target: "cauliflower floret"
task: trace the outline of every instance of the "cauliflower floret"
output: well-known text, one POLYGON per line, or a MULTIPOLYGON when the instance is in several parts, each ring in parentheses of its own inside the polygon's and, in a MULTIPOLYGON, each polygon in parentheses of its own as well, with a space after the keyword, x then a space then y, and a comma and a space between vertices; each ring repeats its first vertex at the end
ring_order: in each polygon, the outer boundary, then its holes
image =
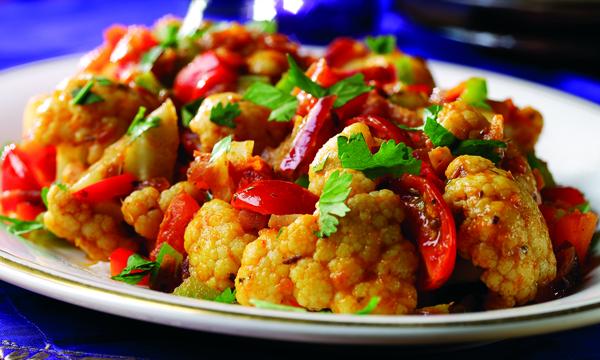
POLYGON ((52 185, 49 190, 47 197, 48 203, 48 211, 44 214, 43 221, 46 228, 56 235, 69 241, 86 252, 92 260, 106 260, 114 249, 121 247, 137 250, 139 242, 129 237, 123 220, 118 202, 105 202, 94 205, 81 202, 74 198, 68 190, 62 190, 58 185, 52 185))
POLYGON ((203 191, 195 187, 191 182, 187 181, 182 181, 175 184, 169 188, 161 192, 158 202, 161 210, 165 212, 174 197, 181 192, 186 192, 200 204, 204 203, 206 193, 203 191))
POLYGON ((188 225, 185 232, 184 245, 189 257, 190 274, 214 289, 221 291, 233 287, 235 278, 241 262, 242 254, 246 245, 257 238, 253 235, 245 232, 239 220, 239 211, 235 209, 229 204, 221 200, 215 199, 204 204, 188 225))
POLYGON ((299 305, 311 310, 329 309, 337 313, 353 313, 363 308, 373 296, 377 296, 381 299, 374 313, 385 314, 403 314, 412 312, 416 308, 417 294, 415 286, 418 259, 414 246, 402 236, 401 229, 404 213, 399 197, 387 189, 364 194, 358 194, 347 200, 351 211, 341 219, 338 231, 328 238, 318 239, 315 234, 318 229, 318 216, 310 215, 300 216, 291 224, 278 230, 272 229, 263 230, 258 238, 246 247, 236 281, 236 294, 239 304, 250 305, 251 298, 282 304, 299 305))
POLYGON ((370 132, 368 126, 361 123, 355 123, 343 129, 341 133, 331 138, 318 151, 309 168, 309 185, 308 189, 313 193, 320 196, 326 181, 333 172, 338 170, 342 173, 348 173, 352 174, 351 192, 350 196, 359 193, 369 192, 375 190, 375 183, 366 177, 362 172, 350 169, 343 168, 338 157, 338 149, 337 142, 339 136, 349 137, 355 134, 362 133, 368 146, 371 147, 375 145, 375 141, 370 132))
POLYGON ((268 119, 270 113, 269 109, 255 104, 251 102, 243 100, 241 95, 229 92, 216 94, 207 97, 202 103, 196 115, 190 123, 190 129, 200 137, 201 149, 204 152, 210 152, 215 144, 221 139, 229 135, 233 134, 236 141, 255 140, 255 146, 254 151, 258 154, 267 146, 277 146, 285 137, 289 131, 289 125, 285 123, 270 121, 268 119), (235 120, 235 128, 218 125, 210 120, 211 112, 212 108, 218 104, 224 106, 231 103, 238 104, 241 113, 235 120))
POLYGON ((461 140, 470 139, 490 139, 501 140, 503 137, 503 119, 501 115, 493 116, 490 121, 478 110, 462 101, 456 101, 445 105, 438 115, 438 120, 441 125, 461 140))
POLYGON ((59 175, 64 167, 73 166, 79 166, 85 168, 99 159, 102 155, 104 149, 124 134, 140 106, 144 106, 150 110, 154 109, 159 105, 158 101, 154 96, 140 92, 122 84, 100 84, 96 81, 90 90, 94 94, 99 96, 104 100, 92 104, 78 105, 72 104, 73 93, 82 88, 93 78, 90 74, 80 74, 75 77, 65 81, 50 95, 32 99, 26 109, 24 119, 24 137, 29 141, 34 141, 39 144, 48 145, 55 145, 59 147, 59 175), (73 157, 73 151, 77 151, 77 157, 73 157), (62 146, 68 147, 61 151, 62 146), (67 159, 60 158, 65 155, 67 159))
POLYGON ((162 219, 164 214, 159 205, 159 200, 161 193, 154 187, 149 186, 133 192, 124 200, 121 209, 125 220, 129 225, 133 226, 136 232, 145 238, 151 240, 156 239, 162 219))
POLYGON ((489 308, 510 307, 526 303, 534 298, 538 289, 554 279, 556 272, 556 263, 546 225, 534 199, 519 182, 514 179, 511 173, 497 168, 489 160, 476 156, 460 156, 451 163, 446 171, 449 182, 446 187, 444 197, 456 213, 464 218, 458 232, 458 251, 461 256, 472 261, 474 265, 484 269, 481 279, 487 286, 491 293, 487 304, 489 308))

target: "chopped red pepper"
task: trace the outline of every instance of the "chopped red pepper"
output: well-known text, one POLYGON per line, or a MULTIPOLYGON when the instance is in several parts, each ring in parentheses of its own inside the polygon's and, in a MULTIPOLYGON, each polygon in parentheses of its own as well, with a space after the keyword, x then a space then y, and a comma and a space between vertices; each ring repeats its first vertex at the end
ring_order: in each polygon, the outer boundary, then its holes
POLYGON ((465 89, 466 84, 467 83, 463 82, 458 85, 450 89, 445 92, 443 98, 443 102, 447 103, 455 101, 461 96, 465 89))
POLYGON ((368 53, 368 49, 360 42, 351 38, 344 37, 340 37, 333 40, 328 47, 325 54, 325 59, 330 66, 337 67, 341 67, 353 60, 366 56, 368 53))
POLYGON ((347 126, 354 123, 360 122, 368 126, 372 131, 375 136, 384 139, 391 139, 399 143, 401 142, 410 145, 411 143, 406 131, 400 128, 392 122, 382 117, 373 115, 362 115, 364 116, 359 116, 346 120, 345 125, 347 126))
POLYGON ((22 146, 22 150, 26 153, 29 166, 36 180, 40 187, 48 187, 56 180, 56 148, 53 146, 38 146, 31 143, 22 146))
POLYGON ((585 203, 586 201, 584 196, 579 190, 572 187, 554 187, 550 188, 546 188, 542 189, 541 194, 544 202, 554 203, 552 205, 564 208, 568 208, 577 206, 585 203))
POLYGON ((432 93, 433 89, 430 85, 424 84, 414 84, 410 85, 405 85, 404 88, 406 91, 415 92, 419 92, 423 93, 428 96, 432 93))
POLYGON ((2 190, 39 190, 40 186, 37 182, 33 173, 28 164, 27 155, 16 146, 13 144, 6 147, 2 159, 2 190))
POLYGON ((315 207, 319 198, 308 190, 294 183, 280 180, 262 180, 256 182, 234 194, 232 204, 235 208, 240 209, 250 210, 264 215, 311 214, 315 211, 315 207))
POLYGON ((214 51, 208 51, 198 56, 177 74, 174 85, 174 96, 182 103, 188 103, 206 95, 210 91, 217 86, 227 86, 233 83, 237 80, 237 75, 235 69, 228 65, 228 63, 220 59, 214 51))
POLYGON ((280 165, 280 170, 286 174, 291 175, 295 172, 307 170, 309 162, 310 162, 318 150, 333 134, 333 129, 331 117, 331 112, 336 97, 332 95, 319 99, 307 115, 303 125, 296 135, 293 141, 291 150, 282 161, 280 165))
POLYGON ((419 281, 420 288, 424 290, 432 290, 441 287, 450 277, 454 269, 456 254, 456 228, 453 216, 449 207, 443 198, 441 191, 429 180, 425 178, 408 174, 404 174, 393 186, 400 195, 407 210, 408 221, 406 223, 408 227, 408 233, 414 237, 418 245, 423 264, 422 271, 419 281))
MULTIPOLYGON (((109 257, 110 265, 111 276, 117 276, 126 268, 129 257, 135 253, 134 251, 124 248, 118 248, 113 251, 109 257)), ((148 285, 149 281, 149 275, 145 276, 142 279, 137 285, 148 285)), ((137 272, 134 269, 133 273, 137 272)))
POLYGON ((110 200, 127 195, 132 192, 135 186, 136 179, 134 175, 127 173, 124 174, 107 178, 86 187, 73 193, 73 196, 77 199, 84 202, 96 203, 110 200))
POLYGON ((155 260, 163 243, 167 243, 182 254, 186 254, 184 246, 184 235, 186 227, 193 218, 195 214, 200 208, 195 199, 185 192, 181 192, 173 198, 166 211, 160 226, 155 247, 151 254, 151 259, 155 260))

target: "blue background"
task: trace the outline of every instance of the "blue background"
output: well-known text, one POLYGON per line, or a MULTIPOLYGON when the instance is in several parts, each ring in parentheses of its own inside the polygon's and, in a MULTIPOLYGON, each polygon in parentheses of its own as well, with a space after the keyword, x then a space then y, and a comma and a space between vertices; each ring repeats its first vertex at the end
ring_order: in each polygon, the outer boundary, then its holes
MULTIPOLYGON (((80 358, 93 355, 97 358, 116 358, 122 356, 154 358, 185 358, 194 355, 199 358, 228 357, 243 355, 269 358, 276 356, 319 356, 328 357, 351 354, 357 356, 437 358, 443 357, 480 358, 508 357, 538 359, 600 358, 595 342, 600 333, 600 325, 551 335, 498 342, 486 345, 447 348, 431 347, 347 347, 298 344, 241 338, 180 330, 111 316, 52 300, 0 282, 0 357, 13 353, 34 355, 39 352, 48 355, 47 359, 80 358)), ((281 18, 281 28, 296 38, 314 43, 336 34, 396 33, 401 48, 412 54, 480 67, 536 81, 600 103, 600 82, 589 75, 571 70, 573 66, 567 65, 563 68, 537 66, 506 60, 454 42, 441 39, 435 34, 390 11, 391 1, 326 0, 312 7, 311 20, 306 22, 306 13, 281 18), (332 9, 337 16, 330 16, 332 9)), ((0 1, 0 69, 42 59, 91 49, 102 41, 101 30, 114 23, 149 25, 166 13, 184 16, 187 6, 187 0, 122 0, 118 1, 98 0, 77 1, 73 0, 0 1)), ((248 2, 216 0, 210 6, 210 15, 219 18, 242 18, 248 15, 248 2)))

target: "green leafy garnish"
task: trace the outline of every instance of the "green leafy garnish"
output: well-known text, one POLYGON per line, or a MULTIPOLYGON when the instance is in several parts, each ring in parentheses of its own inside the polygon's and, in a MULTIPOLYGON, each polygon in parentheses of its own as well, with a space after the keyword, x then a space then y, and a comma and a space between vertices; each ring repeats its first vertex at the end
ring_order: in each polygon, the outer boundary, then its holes
POLYGON ((215 302, 225 303, 228 304, 232 304, 236 303, 235 290, 233 290, 233 292, 231 288, 227 288, 217 296, 214 299, 215 302))
POLYGON ((590 203, 586 201, 586 202, 583 203, 576 206, 577 209, 582 213, 586 213, 591 211, 591 207, 590 203))
POLYGON ((551 172, 549 170, 546 162, 538 158, 533 151, 527 154, 527 160, 529 164, 532 169, 537 169, 542 177, 544 183, 544 187, 555 187, 556 183, 551 172))
POLYGON ((310 79, 298 65, 295 61, 292 56, 288 54, 287 57, 289 66, 289 70, 287 74, 289 81, 301 89, 317 98, 321 98, 327 95, 327 90, 319 85, 315 82, 310 79))
POLYGON ((437 121, 437 117, 442 108, 440 105, 433 105, 425 110, 426 121, 424 127, 424 132, 435 146, 445 146, 449 148, 454 156, 465 155, 474 155, 486 158, 496 163, 501 159, 497 151, 498 148, 506 148, 507 146, 505 142, 497 140, 482 140, 474 139, 460 140, 437 121))
POLYGON ((397 76, 400 81, 404 84, 408 85, 414 83, 414 77, 411 59, 409 56, 402 56, 402 57, 394 61, 397 76))
POLYGON ((498 148, 505 148, 507 147, 506 143, 501 141, 495 140, 462 140, 452 151, 453 155, 475 155, 483 157, 489 159, 495 163, 499 162, 501 158, 497 151, 498 148))
POLYGON ((219 158, 227 152, 228 152, 231 146, 233 135, 229 135, 216 143, 213 148, 209 162, 213 162, 217 159, 219 158))
POLYGON ((154 64, 167 48, 173 48, 177 47, 177 35, 179 28, 176 24, 169 24, 166 28, 163 35, 164 36, 159 45, 155 46, 143 54, 142 58, 139 65, 141 72, 147 72, 151 71, 154 64))
POLYGON ((210 115, 210 121, 218 125, 225 126, 231 128, 235 128, 236 124, 234 120, 241 114, 239 104, 235 103, 227 103, 224 107, 222 103, 219 103, 211 108, 210 115))
POLYGON ((335 171, 330 175, 325 184, 321 195, 317 205, 320 213, 319 220, 319 224, 320 230, 316 233, 319 238, 327 237, 336 232, 339 221, 337 217, 344 217, 351 209, 344 203, 351 191, 350 185, 352 181, 352 175, 348 173, 342 173, 335 171))
POLYGON ((465 88, 460 97, 461 100, 473 106, 489 110, 492 108, 486 103, 487 97, 487 83, 485 79, 481 78, 471 78, 465 82, 465 88))
POLYGON ((364 308, 356 312, 357 315, 367 315, 371 313, 375 310, 379 303, 381 299, 381 298, 377 296, 373 296, 364 308))
POLYGON ((41 197, 44 204, 47 209, 48 207, 48 202, 47 197, 49 190, 49 188, 47 187, 43 187, 41 191, 41 197))
POLYGON ((82 88, 77 88, 73 90, 71 94, 73 98, 71 102, 74 105, 86 105, 105 101, 104 98, 92 92, 92 87, 95 83, 94 79, 90 79, 82 88))
POLYGON ((276 33, 278 28, 277 22, 273 20, 264 20, 262 21, 252 21, 248 23, 245 25, 248 29, 263 33, 272 34, 276 33))
POLYGON ((298 307, 277 304, 266 301, 255 299, 250 299, 250 304, 257 308, 259 308, 271 310, 290 311, 295 312, 306 312, 306 309, 298 307))
POLYGON ((124 282, 130 284, 136 284, 140 282, 144 277, 157 269, 161 265, 157 262, 147 260, 138 254, 132 254, 128 259, 126 267, 118 275, 110 277, 113 279, 124 282))
POLYGON ((438 114, 442 109, 442 105, 433 105, 425 109, 425 116, 426 118, 424 127, 424 131, 431 141, 435 146, 445 146, 450 147, 460 140, 453 134, 440 124, 437 120, 438 114))
POLYGON ((189 125, 191 121, 195 116, 198 111, 198 110, 204 99, 205 98, 200 98, 195 100, 184 105, 181 110, 181 115, 182 123, 184 126, 189 128, 189 125))
POLYGON ((130 141, 134 141, 136 139, 144 133, 152 128, 159 126, 161 119, 158 117, 145 117, 146 107, 141 106, 129 127, 127 133, 130 137, 130 141))
POLYGON ((305 188, 308 188, 310 181, 309 183, 309 179, 308 175, 304 174, 303 173, 295 182, 296 184, 301 186, 305 188))
POLYGON ((147 71, 137 75, 134 80, 135 84, 145 89, 154 94, 159 94, 163 87, 160 83, 156 78, 156 77, 151 71, 147 71))
POLYGON ((337 142, 338 148, 338 155, 343 167, 361 171, 368 177, 372 179, 388 174, 398 176, 405 173, 415 174, 419 174, 421 167, 421 161, 412 156, 412 149, 403 143, 396 144, 394 140, 390 140, 382 143, 377 153, 372 154, 366 142, 362 133, 357 133, 348 138, 340 135, 337 142))
POLYGON ((356 97, 372 90, 374 88, 366 84, 364 80, 364 75, 359 73, 344 79, 334 84, 326 90, 329 95, 336 95, 336 99, 334 103, 334 108, 340 107, 356 97))
POLYGON ((99 76, 95 76, 94 79, 97 84, 103 86, 110 86, 114 84, 114 82, 108 78, 107 77, 99 76))
POLYGON ((0 216, 0 221, 6 223, 11 224, 7 228, 8 232, 15 235, 20 235, 34 231, 43 229, 44 227, 43 223, 36 221, 26 221, 1 215, 0 216))
POLYGON ((286 94, 290 94, 294 88, 295 86, 288 75, 287 71, 285 74, 284 73, 278 82, 277 81, 276 88, 278 89, 286 93, 286 94))
POLYGON ((283 121, 283 122, 291 120, 295 113, 298 105, 297 99, 293 96, 283 91, 272 85, 260 82, 255 82, 246 92, 244 95, 244 99, 259 105, 264 106, 272 110, 268 120, 273 121, 283 121))
POLYGON ((245 92, 251 86, 256 82, 260 82, 263 83, 270 84, 270 80, 268 76, 258 75, 243 75, 238 78, 238 86, 241 91, 241 92, 245 92))
POLYGON ((368 36, 365 39, 365 43, 370 50, 375 53, 380 54, 387 54, 393 52, 396 48, 396 38, 392 35, 384 35, 376 37, 368 36))

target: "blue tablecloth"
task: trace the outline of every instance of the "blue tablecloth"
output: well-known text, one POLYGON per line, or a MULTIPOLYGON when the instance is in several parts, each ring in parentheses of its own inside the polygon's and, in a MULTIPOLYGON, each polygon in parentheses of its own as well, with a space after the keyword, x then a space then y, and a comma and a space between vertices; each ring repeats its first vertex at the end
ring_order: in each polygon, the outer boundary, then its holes
MULTIPOLYGON (((312 345, 249 339, 175 329, 107 315, 53 300, 0 282, 0 358, 37 359, 193 358, 233 357, 239 355, 254 357, 295 356, 375 356, 383 358, 405 356, 423 359, 450 356, 458 358, 511 357, 535 359, 600 358, 595 336, 600 336, 600 326, 596 326, 543 336, 458 347, 360 347, 312 345)), ((118 1, 98 0, 78 1, 74 0, 0 1, 0 69, 36 60, 90 49, 101 41, 101 30, 114 22, 150 24, 166 12, 183 15, 187 7, 187 0, 122 0, 118 1)), ((508 62, 487 56, 458 44, 440 41, 431 46, 433 35, 427 32, 413 33, 415 29, 400 16, 385 12, 375 24, 365 22, 362 29, 352 28, 355 34, 372 31, 401 33, 408 36, 399 36, 399 44, 410 53, 477 66, 526 78, 546 84, 600 103, 600 82, 590 77, 567 70, 535 68, 508 62)), ((213 1, 212 15, 227 17, 245 15, 239 11, 251 1, 221 1, 213 1)), ((377 5, 368 11, 381 11, 381 7, 389 6, 389 1, 382 0, 378 2, 363 2, 369 6, 377 5)), ((352 19, 357 13, 356 9, 338 19, 343 27, 343 19, 352 19)), ((357 7, 361 1, 349 0, 345 3, 357 7)), ((300 32, 296 37, 304 38, 300 32)))

